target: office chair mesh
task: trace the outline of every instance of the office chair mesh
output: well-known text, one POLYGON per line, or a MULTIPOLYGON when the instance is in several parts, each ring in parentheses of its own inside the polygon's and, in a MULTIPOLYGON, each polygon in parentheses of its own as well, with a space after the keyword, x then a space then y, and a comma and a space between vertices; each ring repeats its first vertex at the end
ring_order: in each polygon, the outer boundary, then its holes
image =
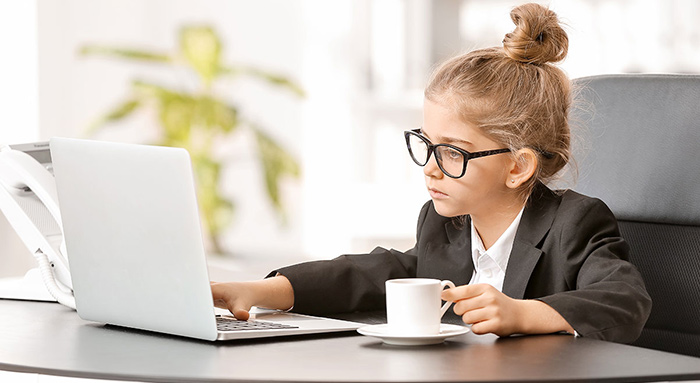
POLYGON ((700 357, 700 227, 624 221, 619 221, 622 236, 629 242, 631 249, 630 261, 637 266, 643 276, 648 292, 652 298, 654 307, 641 336, 634 344, 639 346, 686 354, 700 357), (643 254, 655 254, 658 256, 643 256, 643 254), (667 257, 674 257, 672 261, 667 257))

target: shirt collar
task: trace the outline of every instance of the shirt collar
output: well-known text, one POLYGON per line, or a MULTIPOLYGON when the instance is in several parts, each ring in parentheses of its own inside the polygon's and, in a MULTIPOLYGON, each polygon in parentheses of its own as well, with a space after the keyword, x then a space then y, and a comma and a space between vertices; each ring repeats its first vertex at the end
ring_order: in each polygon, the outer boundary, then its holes
POLYGON ((475 228, 473 223, 470 219, 471 233, 472 255, 475 268, 478 263, 478 257, 483 254, 486 254, 493 259, 502 271, 505 271, 506 269, 517 231, 520 222, 523 214, 524 209, 523 207, 509 226, 493 245, 487 251, 485 248, 482 241, 475 228))

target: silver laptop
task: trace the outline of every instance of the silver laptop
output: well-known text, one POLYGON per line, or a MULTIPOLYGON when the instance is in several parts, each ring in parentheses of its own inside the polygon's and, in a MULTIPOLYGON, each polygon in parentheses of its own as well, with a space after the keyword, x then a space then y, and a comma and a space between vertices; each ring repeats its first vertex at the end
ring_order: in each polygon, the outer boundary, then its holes
POLYGON ((61 138, 52 138, 50 146, 78 315, 86 320, 208 340, 226 340, 355 330, 362 324, 275 311, 261 311, 251 316, 251 321, 237 321, 231 316, 215 316, 201 231, 192 167, 188 153, 185 149, 61 138))

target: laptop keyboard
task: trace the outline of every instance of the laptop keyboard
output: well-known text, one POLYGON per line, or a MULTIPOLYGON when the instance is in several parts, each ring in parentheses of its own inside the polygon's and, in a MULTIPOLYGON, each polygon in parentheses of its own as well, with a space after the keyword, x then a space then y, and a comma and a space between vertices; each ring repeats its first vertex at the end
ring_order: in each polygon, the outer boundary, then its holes
POLYGON ((239 320, 229 317, 216 316, 217 329, 220 331, 238 331, 261 330, 288 329, 299 328, 296 326, 278 323, 268 322, 250 320, 246 321, 239 320))

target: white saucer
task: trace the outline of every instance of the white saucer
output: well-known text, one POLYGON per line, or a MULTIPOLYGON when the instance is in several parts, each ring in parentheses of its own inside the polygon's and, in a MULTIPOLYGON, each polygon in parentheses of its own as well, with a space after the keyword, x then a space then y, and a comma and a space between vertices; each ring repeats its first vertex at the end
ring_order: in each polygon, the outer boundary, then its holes
POLYGON ((426 345, 442 343, 446 338, 464 334, 471 330, 467 327, 449 324, 440 324, 440 333, 433 335, 414 336, 391 333, 387 324, 380 324, 378 325, 371 325, 362 327, 356 330, 361 334, 372 337, 380 338, 385 344, 406 346, 415 345, 426 345))

